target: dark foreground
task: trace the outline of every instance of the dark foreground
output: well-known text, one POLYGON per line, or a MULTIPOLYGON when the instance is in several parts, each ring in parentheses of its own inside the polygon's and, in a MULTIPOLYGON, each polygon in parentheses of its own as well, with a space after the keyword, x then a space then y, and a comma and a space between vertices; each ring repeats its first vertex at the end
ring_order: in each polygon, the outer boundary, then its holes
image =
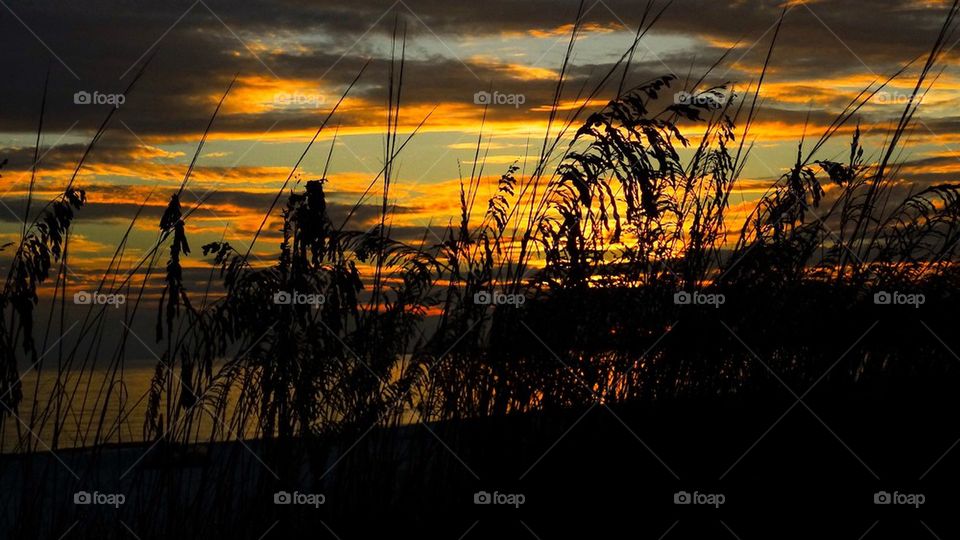
POLYGON ((5 459, 2 463, 3 509, 4 538, 382 538, 609 538, 629 532, 630 538, 850 538, 956 538, 960 531, 954 512, 959 503, 960 452, 950 452, 960 434, 956 419, 960 398, 948 390, 948 381, 901 381, 896 388, 861 388, 840 399, 816 393, 791 395, 789 391, 708 400, 580 409, 546 415, 454 422, 344 435, 341 442, 311 445, 219 444, 184 453, 162 445, 78 450, 5 459), (123 494, 123 505, 74 504, 76 485, 90 494, 123 494), (52 504, 34 505, 41 491, 52 504), (47 480, 23 484, 23 475, 47 480))

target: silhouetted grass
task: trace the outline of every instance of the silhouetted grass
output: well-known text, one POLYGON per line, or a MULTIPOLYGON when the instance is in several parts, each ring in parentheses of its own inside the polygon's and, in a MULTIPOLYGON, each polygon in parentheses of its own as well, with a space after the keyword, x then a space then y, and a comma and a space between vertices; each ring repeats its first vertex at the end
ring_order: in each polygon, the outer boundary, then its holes
MULTIPOLYGON (((738 230, 728 231, 730 199, 749 156, 750 131, 776 41, 776 32, 760 79, 745 92, 736 94, 731 83, 704 87, 707 76, 685 89, 671 75, 626 88, 634 49, 658 17, 650 3, 634 43, 564 121, 559 118, 570 58, 583 22, 581 6, 556 87, 547 132, 536 156, 521 156, 501 174, 493 197, 476 205, 486 164, 481 132, 469 175, 460 179, 460 214, 436 242, 405 243, 391 238, 391 186, 397 177, 392 163, 419 129, 400 142, 405 38, 397 27, 389 77, 383 168, 353 209, 359 208, 376 184, 382 188, 377 224, 365 231, 332 221, 326 203, 335 179, 301 180, 299 166, 344 99, 331 110, 291 170, 245 251, 224 240, 201 246, 212 267, 210 287, 199 296, 183 282, 182 258, 197 255, 188 242, 191 210, 179 202, 229 87, 213 113, 187 172, 160 220, 157 242, 126 274, 120 271, 130 229, 124 234, 98 290, 127 293, 120 330, 106 327, 104 307, 92 306, 80 324, 76 344, 58 346, 56 385, 45 406, 38 405, 39 376, 30 412, 20 410, 23 362, 41 372, 34 322, 39 289, 57 272, 44 342, 67 329, 63 318, 70 228, 88 195, 73 182, 111 120, 112 110, 90 142, 62 196, 47 204, 16 246, 1 299, 0 433, 14 429, 19 453, 90 445, 89 467, 102 467, 100 450, 121 440, 126 406, 114 421, 106 415, 112 398, 125 395, 123 375, 130 334, 150 279, 164 282, 156 318, 156 341, 162 350, 146 400, 143 442, 153 449, 147 463, 128 472, 157 504, 137 521, 169 536, 193 537, 205 519, 223 520, 235 510, 230 485, 267 497, 276 486, 298 481, 303 460, 314 460, 313 473, 324 472, 330 444, 348 444, 375 428, 403 429, 408 424, 552 411, 601 403, 628 403, 741 394, 774 385, 770 370, 788 381, 814 381, 836 360, 836 343, 852 343, 872 323, 873 293, 886 290, 924 293, 931 301, 924 311, 931 324, 946 319, 957 278, 957 247, 960 242, 960 185, 938 185, 896 199, 896 155, 955 27, 956 2, 919 75, 912 98, 876 162, 867 162, 858 125, 843 164, 814 156, 883 86, 865 89, 804 157, 801 141, 796 161, 762 198, 738 230), (226 466, 197 471, 199 490, 182 499, 165 471, 204 456, 217 442, 252 440, 268 475, 235 444, 218 454, 226 466), (268 264, 251 264, 250 253, 278 205, 282 224, 278 255, 268 264), (675 305, 674 295, 683 290, 725 295, 723 309, 675 305), (491 306, 473 300, 492 292, 524 296, 523 306, 491 306), (320 306, 277 303, 277 294, 322 296, 320 306), (600 110, 586 111, 587 102, 619 83, 613 99, 600 110), (75 418, 89 409, 73 405, 90 398, 103 410, 97 418, 75 418), (102 358, 110 376, 94 389, 92 372, 102 358), (691 103, 673 103, 669 98, 680 89, 700 97, 691 103), (104 335, 121 333, 114 352, 100 350, 104 335), (77 422, 79 441, 61 439, 67 422, 77 422), (169 254, 161 277, 152 276, 164 248, 169 254), (53 432, 49 445, 35 434, 53 432)), ((857 343, 824 385, 839 391, 902 376, 953 376, 952 360, 932 347, 916 362, 916 346, 879 339, 857 343)), ((25 463, 21 510, 12 522, 19 535, 47 526, 28 518, 51 494, 27 485, 81 486, 86 479, 49 467, 36 477, 25 463)), ((386 445, 380 460, 401 452, 386 445)))

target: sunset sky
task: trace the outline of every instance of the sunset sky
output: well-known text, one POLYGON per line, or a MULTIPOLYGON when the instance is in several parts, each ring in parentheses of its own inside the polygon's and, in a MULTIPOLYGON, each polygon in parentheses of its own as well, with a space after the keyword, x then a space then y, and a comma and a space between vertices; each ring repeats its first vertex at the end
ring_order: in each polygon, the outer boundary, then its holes
MULTIPOLYGON (((42 200, 60 191, 110 105, 74 104, 76 92, 120 93, 150 55, 156 54, 81 172, 78 185, 88 191, 89 205, 81 210, 71 241, 71 267, 77 279, 97 280, 140 203, 152 192, 148 210, 135 228, 130 246, 142 250, 156 239, 158 219, 170 195, 177 188, 219 97, 236 74, 238 79, 214 125, 183 202, 187 209, 209 197, 187 225, 194 252, 185 265, 205 268, 198 246, 224 236, 244 248, 297 158, 334 103, 369 58, 369 66, 301 167, 303 180, 321 176, 334 132, 339 130, 328 175, 333 214, 341 216, 382 167, 387 82, 395 21, 407 32, 401 137, 437 108, 395 164, 393 234, 404 239, 421 238, 430 224, 437 235, 457 211, 460 170, 469 175, 484 108, 473 101, 478 90, 523 96, 523 105, 492 104, 483 131, 483 147, 488 150, 484 175, 494 181, 512 162, 537 153, 577 7, 577 1, 356 1, 336 6, 298 0, 231 2, 219 0, 148 2, 94 0, 82 3, 0 0, 0 45, 5 52, 0 89, 0 160, 10 160, 3 170, 0 227, 4 242, 18 240, 45 76, 51 72, 37 186, 42 200)), ((865 86, 884 79, 929 49, 942 23, 945 2, 932 0, 790 1, 751 138, 756 147, 731 203, 743 210, 790 165, 803 131, 816 140, 838 111, 865 86)), ((708 81, 744 89, 758 78, 783 2, 676 0, 640 44, 629 80, 635 83, 671 73, 679 78, 671 92, 685 89, 682 81, 699 78, 729 47, 734 49, 708 81)), ((959 81, 955 53, 946 54, 947 67, 921 109, 902 158, 904 181, 929 183, 954 180, 960 169, 959 81)), ((584 32, 576 44, 563 103, 572 106, 580 89, 596 81, 630 47, 646 1, 587 0, 584 32)), ((862 113, 868 157, 874 157, 913 88, 916 66, 882 92, 862 113)), ((258 257, 269 258, 277 252, 276 221, 255 247, 258 257)), ((846 132, 823 151, 821 159, 843 159, 849 151, 846 132)), ((375 223, 377 209, 370 205, 358 214, 352 228, 363 229, 375 223)))

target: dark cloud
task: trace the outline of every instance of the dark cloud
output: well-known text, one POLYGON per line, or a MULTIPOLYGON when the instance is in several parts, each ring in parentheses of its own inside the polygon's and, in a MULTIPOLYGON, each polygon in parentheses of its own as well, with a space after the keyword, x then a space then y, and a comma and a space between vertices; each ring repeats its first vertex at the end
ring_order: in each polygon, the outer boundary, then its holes
MULTIPOLYGON (((141 136, 191 134, 201 131, 214 107, 208 97, 222 91, 234 74, 321 80, 337 92, 356 75, 368 57, 374 58, 355 95, 381 104, 388 70, 386 42, 398 21, 411 37, 431 45, 425 50, 412 49, 405 68, 405 104, 428 104, 448 101, 470 103, 474 92, 489 87, 525 94, 529 105, 550 103, 555 82, 546 80, 520 82, 485 64, 470 64, 469 71, 445 46, 464 36, 478 37, 552 30, 574 20, 577 2, 492 0, 487 2, 411 1, 400 2, 363 0, 347 3, 317 3, 304 0, 231 2, 224 0, 149 2, 136 1, 32 2, 9 1, 11 12, 0 12, 0 47, 7 52, 2 69, 13 75, 0 79, 2 131, 30 133, 35 130, 45 72, 52 69, 46 125, 49 131, 65 130, 76 122, 78 130, 91 132, 107 112, 106 106, 77 106, 72 101, 75 91, 122 92, 152 50, 157 55, 122 107, 121 117, 141 136)), ((890 0, 859 0, 798 5, 789 12, 774 58, 778 81, 874 72, 886 74, 928 49, 941 22, 942 10, 908 7, 919 4, 890 0)), ((702 71, 725 50, 718 43, 742 41, 729 58, 745 67, 761 63, 781 6, 779 1, 730 1, 685 0, 674 3, 657 24, 652 40, 671 33, 713 39, 717 45, 694 51, 682 50, 648 57, 636 65, 636 80, 670 71, 680 74, 702 71)), ((281 129, 313 128, 322 115, 280 111, 251 115, 227 115, 216 124, 222 131, 263 132, 279 120, 281 129)), ((612 28, 638 25, 646 2, 634 0, 587 1, 587 21, 612 28)), ((610 66, 574 63, 569 88, 580 88, 588 78, 600 78, 610 66)), ((347 125, 370 121, 370 116, 346 115, 339 120, 347 125)), ((492 110, 493 119, 519 115, 505 108, 492 110)), ((748 76, 733 70, 730 80, 748 76)))
MULTIPOLYGON (((270 193, 255 193, 233 190, 222 190, 203 197, 203 205, 198 205, 199 197, 191 192, 185 193, 181 199, 185 211, 197 208, 195 215, 201 218, 216 217, 228 223, 241 216, 259 215, 267 211, 276 194, 270 193)), ((129 197, 128 187, 99 184, 85 187, 88 198, 87 204, 76 213, 77 224, 113 222, 128 223, 137 214, 142 202, 130 201, 117 202, 114 197, 129 197)), ((327 211, 332 221, 339 226, 352 213, 350 227, 366 227, 379 220, 381 207, 375 204, 362 204, 355 209, 352 203, 335 201, 331 199, 343 197, 333 191, 329 196, 327 211)), ((154 191, 148 200, 144 195, 145 206, 139 217, 140 223, 158 223, 169 199, 176 189, 172 188, 154 191)), ((0 222, 19 223, 19 212, 26 207, 24 196, 0 196, 0 205, 5 206, 18 214, 0 210, 0 222)), ((419 207, 407 205, 395 205, 390 207, 390 212, 397 215, 408 214, 423 211, 419 207)), ((36 206, 43 206, 35 204, 34 211, 40 211, 36 206)))

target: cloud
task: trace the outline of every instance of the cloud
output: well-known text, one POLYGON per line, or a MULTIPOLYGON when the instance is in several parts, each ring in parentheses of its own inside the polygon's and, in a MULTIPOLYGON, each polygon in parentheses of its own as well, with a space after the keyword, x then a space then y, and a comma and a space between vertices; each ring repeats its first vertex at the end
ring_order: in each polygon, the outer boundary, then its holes
MULTIPOLYGON (((407 36, 400 124, 406 133, 430 113, 424 132, 442 134, 400 168, 414 180, 444 157, 454 164, 428 181, 429 189, 397 191, 397 196, 421 196, 417 205, 401 198, 396 231, 432 217, 443 220, 456 210, 456 185, 440 180, 454 177, 457 160, 468 166, 482 118, 485 136, 495 137, 487 163, 492 167, 521 159, 546 128, 578 2, 492 0, 480 2, 358 0, 353 2, 184 0, 157 3, 93 0, 84 4, 9 2, 18 18, 0 17, 0 47, 7 52, 0 87, 3 138, 0 159, 10 159, 3 178, 8 194, 2 199, 16 209, 28 181, 46 71, 51 69, 44 121, 44 152, 38 185, 47 194, 63 187, 109 107, 74 103, 75 92, 121 93, 150 55, 155 55, 79 174, 92 199, 81 220, 127 220, 150 191, 157 190, 148 214, 157 211, 180 180, 221 95, 236 75, 236 84, 212 127, 210 142, 193 173, 192 191, 216 190, 206 207, 244 231, 255 229, 271 199, 305 145, 349 83, 366 64, 367 69, 320 141, 325 146, 338 128, 337 165, 329 173, 338 194, 331 207, 343 213, 382 167, 380 140, 370 136, 383 132, 394 30, 407 36), (473 102, 478 90, 524 95, 524 105, 482 107, 473 102), (355 159, 345 167, 342 156, 355 159)), ((802 135, 819 134, 860 90, 928 50, 945 13, 942 3, 884 0, 792 3, 774 53, 752 139, 759 162, 751 162, 750 176, 778 175, 802 135)), ((672 4, 633 56, 626 87, 672 72, 680 77, 659 104, 665 107, 674 91, 688 87, 730 48, 727 59, 712 71, 704 84, 730 83, 743 93, 758 76, 782 5, 782 0, 728 1, 686 0, 672 4)), ((558 114, 561 120, 578 108, 597 82, 612 73, 605 90, 588 103, 591 110, 604 106, 620 83, 621 71, 610 69, 632 40, 644 4, 633 0, 587 3, 584 31, 569 62, 558 114)), ((927 100, 922 126, 911 135, 911 143, 933 146, 960 144, 960 122, 954 115, 960 80, 947 71, 927 100)), ((863 108, 861 118, 873 124, 895 117, 904 105, 895 99, 912 88, 907 77, 888 88, 892 99, 863 108)), ((312 178, 327 164, 319 154, 300 172, 312 178)), ((932 168, 909 172, 926 181, 955 171, 932 168)), ((197 216, 205 231, 223 227, 206 209, 197 216)), ((363 206, 357 222, 372 220, 371 207, 363 206)), ((853 121, 838 136, 847 144, 853 121)), ((882 138, 883 126, 869 136, 882 138)))
MULTIPOLYGON (((479 3, 430 0, 395 3, 366 0, 336 5, 293 0, 282 2, 172 1, 124 9, 126 2, 95 0, 81 7, 70 4, 13 2, 10 8, 56 53, 58 60, 13 17, 0 21, 0 47, 9 52, 5 69, 18 75, 0 80, 5 131, 27 133, 35 131, 46 66, 53 66, 46 124, 52 133, 78 122, 78 129, 89 133, 105 115, 105 107, 74 105, 75 91, 121 92, 145 57, 155 51, 157 56, 124 104, 121 117, 147 142, 178 136, 196 136, 206 124, 218 97, 236 72, 241 76, 216 129, 223 132, 262 133, 278 120, 282 131, 314 129, 327 109, 309 110, 310 103, 332 104, 369 57, 373 62, 353 95, 357 101, 343 110, 341 123, 348 126, 382 123, 381 107, 389 69, 390 41, 395 19, 408 36, 404 102, 410 105, 470 104, 474 92, 489 87, 527 95, 530 108, 551 103, 558 56, 564 50, 577 3, 495 1, 479 3), (517 35, 526 36, 521 46, 510 48, 517 35)), ((796 4, 790 11, 773 60, 778 80, 786 83, 856 74, 888 73, 928 48, 943 11, 918 2, 862 1, 796 4)), ((729 2, 689 0, 669 8, 634 60, 638 78, 670 71, 681 74, 705 68, 724 52, 723 45, 740 42, 730 57, 739 68, 729 74, 732 81, 757 69, 782 3, 773 1, 729 2), (670 44, 673 36, 687 36, 696 48, 657 46, 658 40, 670 44), (662 52, 650 55, 648 46, 662 52)), ((586 33, 569 72, 571 89, 605 73, 611 59, 624 50, 642 13, 635 2, 615 0, 594 4, 586 16, 586 33)), ((522 111, 501 109, 491 118, 523 119, 522 111)))

